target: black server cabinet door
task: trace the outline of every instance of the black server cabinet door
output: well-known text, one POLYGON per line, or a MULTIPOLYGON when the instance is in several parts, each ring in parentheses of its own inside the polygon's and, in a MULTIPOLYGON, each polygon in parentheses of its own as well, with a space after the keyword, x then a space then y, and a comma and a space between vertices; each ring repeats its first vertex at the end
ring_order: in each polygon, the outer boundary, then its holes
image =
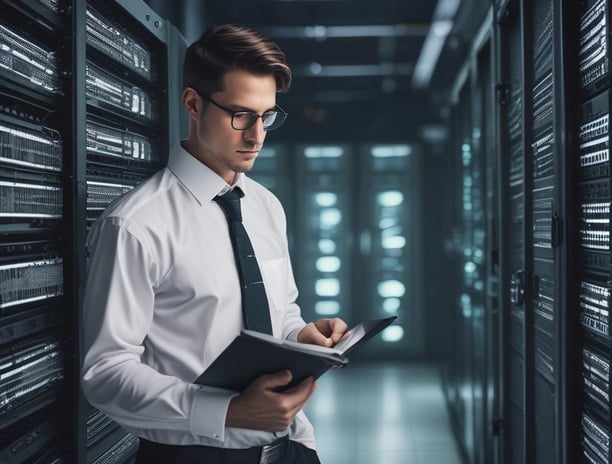
POLYGON ((560 314, 558 296, 557 273, 558 259, 554 249, 558 246, 559 202, 558 157, 562 156, 554 138, 554 100, 555 90, 553 16, 554 5, 552 0, 538 0, 523 5, 527 40, 525 45, 526 65, 525 81, 528 106, 525 123, 529 150, 526 157, 530 208, 531 212, 532 228, 530 240, 533 249, 529 254, 533 271, 533 291, 530 297, 533 313, 527 332, 533 349, 533 370, 527 372, 532 378, 533 409, 528 417, 529 425, 533 424, 533 448, 531 458, 535 462, 557 462, 561 455, 556 436, 561 417, 557 400, 563 386, 556 381, 560 359, 558 328, 560 314))
POLYGON ((499 84, 500 118, 499 136, 501 192, 505 200, 501 212, 501 228, 500 233, 502 248, 501 290, 504 363, 503 379, 504 455, 506 463, 519 464, 526 462, 526 396, 526 380, 525 375, 527 360, 525 332, 526 328, 526 291, 527 279, 525 231, 528 226, 526 211, 524 172, 525 147, 523 117, 524 111, 524 79, 522 53, 523 40, 519 5, 515 1, 510 9, 499 13, 500 59, 500 80, 499 84))
POLYGON ((474 395, 474 389, 481 387, 479 372, 481 365, 479 357, 475 351, 481 337, 480 328, 483 305, 483 293, 479 289, 483 284, 483 242, 484 238, 481 177, 482 173, 480 153, 473 140, 474 128, 480 121, 478 92, 471 92, 470 80, 466 80, 461 90, 455 116, 456 137, 453 144, 459 193, 455 207, 458 212, 455 219, 461 240, 455 252, 457 257, 455 273, 459 283, 456 292, 456 308, 452 314, 452 326, 455 327, 453 338, 453 361, 450 370, 454 393, 453 408, 458 411, 460 435, 470 462, 474 462, 476 458, 475 424, 479 419, 476 415, 480 405, 480 398, 474 395), (470 384, 470 389, 461 387, 470 384))
POLYGON ((493 74, 493 48, 494 39, 490 36, 477 53, 474 82, 479 110, 475 114, 473 138, 474 154, 482 163, 481 173, 482 231, 482 256, 478 256, 480 266, 482 270, 481 279, 475 281, 475 289, 483 294, 482 313, 477 313, 474 321, 475 335, 474 351, 475 363, 478 367, 476 371, 474 394, 477 399, 475 403, 475 463, 496 463, 495 451, 497 447, 493 433, 493 425, 499 416, 497 399, 499 394, 498 376, 499 372, 499 296, 498 291, 499 269, 499 248, 498 229, 499 225, 498 190, 498 170, 496 146, 494 138, 495 119, 488 116, 495 113, 493 74), (480 119, 475 117, 480 113, 480 119))

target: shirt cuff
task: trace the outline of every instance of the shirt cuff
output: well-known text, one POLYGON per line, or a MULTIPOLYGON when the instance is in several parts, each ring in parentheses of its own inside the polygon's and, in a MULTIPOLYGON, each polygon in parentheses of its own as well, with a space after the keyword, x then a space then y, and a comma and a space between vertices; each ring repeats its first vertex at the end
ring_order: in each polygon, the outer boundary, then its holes
POLYGON ((196 395, 191 408, 191 430, 194 435, 206 437, 211 440, 218 441, 221 445, 224 441, 226 415, 231 399, 238 395, 238 393, 231 391, 209 387, 202 387, 196 395))
POLYGON ((287 336, 286 339, 290 341, 296 342, 298 341, 297 339, 298 335, 305 326, 306 325, 303 325, 290 331, 287 336))

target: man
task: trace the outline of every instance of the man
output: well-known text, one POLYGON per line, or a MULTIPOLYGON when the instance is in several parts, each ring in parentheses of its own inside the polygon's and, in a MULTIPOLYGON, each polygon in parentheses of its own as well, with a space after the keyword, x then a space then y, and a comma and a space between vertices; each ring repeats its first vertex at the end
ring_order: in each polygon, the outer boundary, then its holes
POLYGON ((193 384, 195 380, 244 328, 240 280, 224 211, 215 198, 235 188, 240 189, 242 217, 263 277, 273 336, 332 347, 348 330, 341 319, 325 319, 306 325, 295 302, 297 293, 288 256, 284 211, 275 196, 244 174, 252 168, 267 132, 281 125, 286 115, 276 104, 276 93, 287 90, 291 81, 291 72, 279 47, 256 31, 234 25, 213 26, 189 48, 185 57, 183 103, 190 121, 189 136, 171 153, 167 166, 107 209, 91 230, 88 240, 90 265, 84 305, 85 350, 82 385, 89 401, 142 440, 136 463, 318 463, 313 430, 302 410, 316 387, 312 377, 281 393, 278 388, 291 382, 290 370, 263 375, 240 393, 193 384))

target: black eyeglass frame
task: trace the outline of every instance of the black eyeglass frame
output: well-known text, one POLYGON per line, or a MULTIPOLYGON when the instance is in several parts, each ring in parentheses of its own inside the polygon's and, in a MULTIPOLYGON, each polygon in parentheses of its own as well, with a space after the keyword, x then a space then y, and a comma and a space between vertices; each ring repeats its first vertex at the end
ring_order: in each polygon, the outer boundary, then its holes
POLYGON ((213 100, 209 95, 194 89, 200 97, 216 106, 227 113, 231 115, 231 127, 235 130, 241 131, 250 129, 257 121, 258 118, 261 118, 264 125, 263 127, 265 131, 272 131, 278 129, 284 122, 288 114, 280 106, 276 104, 273 111, 267 111, 260 115, 260 114, 251 111, 239 110, 234 110, 227 108, 213 100), (234 122, 234 118, 236 114, 241 114, 254 116, 251 123, 247 126, 243 128, 236 128, 234 122), (270 115, 272 113, 277 113, 271 126, 272 128, 265 126, 265 119, 266 115, 270 115), (281 119, 277 122, 277 118, 281 119))

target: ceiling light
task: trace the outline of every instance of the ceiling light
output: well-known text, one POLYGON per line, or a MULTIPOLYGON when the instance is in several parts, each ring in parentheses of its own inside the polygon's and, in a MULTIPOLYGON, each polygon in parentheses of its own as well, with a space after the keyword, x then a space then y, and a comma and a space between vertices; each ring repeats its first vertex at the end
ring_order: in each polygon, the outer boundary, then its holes
POLYGON ((459 0, 438 0, 434 13, 432 23, 427 34, 416 65, 412 82, 414 87, 422 89, 428 86, 447 37, 451 31, 453 26, 453 19, 461 1, 459 0))
POLYGON ((450 20, 437 20, 431 25, 431 29, 432 33, 439 37, 444 38, 449 34, 452 28, 453 22, 450 20))
POLYGON ((304 28, 305 35, 310 38, 314 38, 320 40, 325 38, 327 34, 327 30, 325 26, 322 26, 319 25, 315 26, 308 26, 304 28))
POLYGON ((426 24, 398 24, 394 25, 359 25, 327 26, 316 25, 304 27, 300 26, 286 26, 262 28, 261 32, 274 39, 283 38, 305 39, 346 38, 371 37, 390 37, 413 36, 422 36, 426 34, 429 28, 426 24))
POLYGON ((398 63, 392 64, 388 63, 353 65, 322 65, 316 62, 300 66, 299 65, 293 66, 294 75, 299 76, 338 77, 356 77, 383 76, 387 77, 391 76, 410 75, 414 69, 412 64, 408 63, 398 63))

